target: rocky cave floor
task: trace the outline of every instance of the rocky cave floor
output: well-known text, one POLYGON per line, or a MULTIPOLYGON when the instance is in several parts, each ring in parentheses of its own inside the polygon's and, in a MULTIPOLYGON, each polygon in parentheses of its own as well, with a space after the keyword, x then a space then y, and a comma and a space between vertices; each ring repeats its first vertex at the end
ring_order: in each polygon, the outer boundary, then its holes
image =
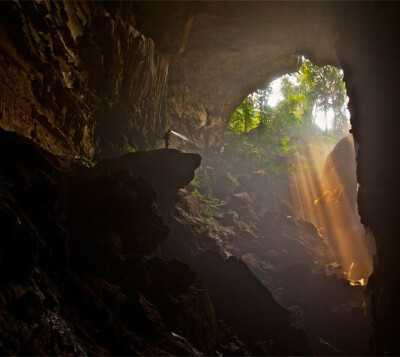
POLYGON ((52 155, 21 135, 0 130, 0 219, 2 230, 0 244, 0 355, 312 355, 368 355, 369 321, 364 287, 351 285, 336 274, 325 274, 331 258, 328 245, 312 224, 297 217, 290 203, 287 174, 274 179, 257 171, 258 161, 229 146, 204 152, 202 165, 200 155, 165 149, 133 153, 114 159, 105 160, 92 167, 85 161, 52 155))

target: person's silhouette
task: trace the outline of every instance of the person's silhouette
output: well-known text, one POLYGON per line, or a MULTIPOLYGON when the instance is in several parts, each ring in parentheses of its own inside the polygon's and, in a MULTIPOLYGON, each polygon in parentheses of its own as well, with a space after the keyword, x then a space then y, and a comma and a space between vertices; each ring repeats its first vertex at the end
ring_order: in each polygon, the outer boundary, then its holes
POLYGON ((170 128, 164 135, 165 147, 167 150, 169 146, 169 145, 171 130, 170 128))

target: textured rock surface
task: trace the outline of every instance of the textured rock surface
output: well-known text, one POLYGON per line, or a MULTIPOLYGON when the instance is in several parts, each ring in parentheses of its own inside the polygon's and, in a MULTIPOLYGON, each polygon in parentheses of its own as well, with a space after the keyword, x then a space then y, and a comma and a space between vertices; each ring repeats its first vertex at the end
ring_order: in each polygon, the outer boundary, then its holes
POLYGON ((319 197, 316 205, 315 205, 317 217, 322 223, 317 225, 323 230, 331 246, 334 250, 345 270, 350 271, 349 278, 356 280, 368 278, 372 272, 372 265, 373 257, 376 252, 374 238, 370 230, 366 230, 360 222, 357 204, 357 190, 355 153, 354 140, 350 134, 338 143, 327 157, 322 178, 323 182, 323 194, 319 197), (324 223, 324 215, 328 214, 337 218, 334 227, 324 223), (353 265, 349 270, 349 264, 353 265))
POLYGON ((291 326, 288 312, 276 303, 271 294, 252 273, 244 262, 234 256, 224 261, 217 253, 208 253, 199 257, 194 263, 195 267, 208 289, 216 310, 217 316, 235 328, 239 336, 251 347, 251 351, 256 355, 310 355, 311 353, 306 336, 302 331, 291 326))
POLYGON ((334 275, 328 276, 324 274, 313 274, 309 268, 302 264, 297 264, 281 270, 278 274, 283 286, 282 303, 290 312, 295 325, 305 331, 309 337, 309 342, 314 351, 318 351, 318 355, 370 355, 369 347, 367 342, 370 336, 370 327, 371 320, 367 311, 361 286, 352 286, 343 280, 334 275))
POLYGON ((328 2, 232 2, 226 3, 222 2, 150 3, 142 1, 135 4, 138 28, 155 40, 158 49, 170 58, 171 65, 169 79, 167 112, 169 125, 177 130, 185 133, 200 146, 212 145, 221 138, 228 119, 234 108, 239 105, 246 95, 280 74, 295 70, 298 65, 298 55, 306 54, 316 63, 327 63, 338 64, 334 46, 336 32, 332 25, 332 4, 328 2))
POLYGON ((177 201, 177 191, 191 182, 194 177, 194 171, 200 166, 201 158, 200 154, 186 153, 181 153, 180 151, 172 149, 161 149, 127 154, 119 158, 105 160, 101 162, 92 169, 86 174, 90 177, 101 175, 122 170, 131 172, 137 175, 144 177, 155 189, 157 193, 157 200, 163 213, 167 214, 172 210, 174 205, 177 201))
POLYGON ((144 255, 153 253, 157 247, 165 238, 169 230, 164 224, 157 206, 155 204, 156 195, 152 187, 142 178, 133 178, 124 170, 119 172, 86 181, 73 188, 69 202, 69 213, 70 237, 69 242, 71 266, 76 269, 97 276, 106 277, 117 276, 126 255, 144 255))
POLYGON ((135 21, 131 3, 64 2, 39 2, 6 2, 1 4, 0 27, 1 38, 0 47, 1 84, 0 89, 1 126, 9 130, 14 130, 34 140, 46 149, 59 154, 105 157, 121 155, 128 146, 139 148, 153 146, 162 135, 164 127, 164 119, 161 114, 163 93, 169 64, 163 57, 155 52, 153 41, 145 37, 133 28, 135 21))
POLYGON ((358 147, 357 154, 357 178, 360 186, 358 192, 358 205, 362 223, 373 230, 377 248, 377 258, 374 265, 374 272, 369 281, 374 332, 372 340, 372 346, 375 353, 393 355, 400 354, 400 341, 399 337, 400 317, 397 307, 400 296, 400 279, 399 258, 400 244, 398 238, 398 223, 400 219, 400 212, 397 207, 400 199, 400 170, 398 152, 398 137, 400 122, 396 119, 400 116, 398 103, 399 91, 400 70, 395 61, 400 53, 400 46, 395 34, 399 32, 398 16, 400 9, 398 2, 384 4, 376 2, 367 4, 352 4, 348 12, 338 19, 342 41, 337 49, 343 66, 347 90, 350 98, 349 107, 351 115, 352 131, 358 147))
POLYGON ((189 3, 185 8, 178 4, 158 5, 160 9, 143 2, 138 5, 138 28, 154 38, 159 48, 173 58, 170 73, 170 92, 168 104, 169 121, 178 128, 190 134, 204 145, 210 145, 218 135, 218 128, 224 125, 233 107, 238 104, 245 95, 270 78, 295 67, 295 63, 290 61, 290 55, 304 53, 317 63, 339 64, 343 67, 350 104, 353 137, 359 146, 357 161, 357 175, 360 186, 358 202, 363 224, 372 228, 377 244, 377 258, 374 275, 370 282, 375 330, 373 344, 377 354, 398 354, 400 350, 398 334, 400 317, 396 307, 400 298, 399 282, 400 278, 398 258, 399 246, 397 238, 399 217, 398 202, 400 198, 398 154, 399 110, 398 106, 400 71, 396 62, 400 52, 398 39, 400 6, 396 2, 383 3, 375 2, 363 3, 335 2, 329 3, 270 2, 240 3, 189 3), (169 21, 160 19, 167 12, 174 25, 169 27, 169 21), (150 18, 140 15, 154 12, 150 18), (174 37, 171 32, 181 34, 174 37), (320 50, 325 55, 318 55, 320 50))
MULTIPOLYGON (((189 266, 176 260, 168 262, 144 255, 153 252, 168 233, 155 201, 156 193, 147 181, 121 169, 89 177, 87 166, 79 160, 53 156, 28 139, 0 129, 0 220, 2 231, 0 242, 0 353, 6 355, 177 355, 214 354, 217 346, 217 324, 213 307, 207 291, 189 266)), ((170 151, 171 157, 185 155, 170 151)), ((185 178, 175 178, 179 182, 185 182, 185 178)), ((168 152, 162 159, 168 162, 168 152)), ((194 155, 195 162, 200 160, 194 155)))
MULTIPOLYGON (((196 172, 196 179, 181 192, 181 200, 172 215, 166 216, 171 233, 160 249, 165 257, 177 257, 189 263, 198 273, 209 291, 218 318, 222 318, 254 354, 308 354, 301 330, 306 334, 312 353, 319 355, 368 355, 368 340, 371 333, 364 287, 351 285, 344 278, 343 269, 337 269, 336 255, 332 253, 330 244, 317 230, 313 224, 298 217, 289 181, 293 171, 289 170, 261 175, 260 170, 268 170, 262 158, 249 160, 249 149, 242 146, 241 140, 225 141, 223 153, 220 147, 202 151, 203 165, 196 172), (227 182, 236 182, 235 189, 238 193, 232 194, 222 186, 218 178, 224 177, 227 171, 230 177, 227 182), (281 339, 283 335, 291 341, 290 345, 281 339), (295 329, 289 327, 288 318, 295 329)), ((348 161, 349 153, 336 150, 331 155, 335 162, 348 161)), ((285 157, 294 153, 270 158, 274 162, 286 162, 285 157)), ((308 171, 312 158, 308 159, 303 170, 308 171)), ((349 186, 354 186, 355 172, 349 180, 349 186)), ((356 197, 353 192, 353 209, 356 197)), ((291 150, 304 151, 298 147, 291 150)))
MULTIPOLYGON (((246 206, 251 217, 236 215, 238 222, 233 222, 233 227, 223 227, 214 220, 220 220, 217 216, 206 219, 201 210, 214 202, 211 194, 216 188, 211 184, 216 181, 214 175, 219 175, 215 161, 208 159, 207 166, 201 168, 196 172, 197 186, 194 196, 186 191, 181 192, 181 200, 177 209, 166 214, 166 221, 171 230, 168 240, 162 245, 161 254, 166 257, 177 257, 191 265, 199 275, 208 290, 215 309, 217 318, 224 320, 246 344, 252 353, 257 355, 280 354, 289 354, 302 355, 311 353, 307 343, 307 339, 303 332, 292 327, 288 313, 275 301, 270 292, 242 260, 233 256, 227 259, 230 255, 241 256, 244 252, 255 251, 261 254, 269 248, 264 247, 247 223, 253 221, 253 226, 258 218, 253 209, 254 202, 250 195, 243 191, 243 186, 238 187, 241 192, 231 197, 232 203, 220 207, 232 213, 232 206, 240 212, 246 206), (200 201, 195 205, 190 204, 190 196, 195 197, 200 201)), ((187 190, 194 190, 196 179, 187 190)), ((231 174, 231 178, 239 184, 238 180, 231 174)), ((240 349, 238 343, 235 347, 240 349)))
MULTIPOLYGON (((398 288, 400 278, 398 258, 399 246, 397 238, 399 189, 398 146, 399 120, 398 105, 400 73, 397 61, 400 50, 396 35, 399 31, 399 4, 392 2, 340 3, 268 2, 184 2, 93 3, 81 2, 1 2, 0 78, 1 126, 18 131, 56 153, 100 157, 121 152, 126 145, 141 147, 153 145, 162 132, 164 123, 160 113, 167 67, 166 59, 154 52, 154 48, 165 54, 171 67, 168 100, 168 122, 178 130, 186 132, 200 145, 208 146, 218 138, 231 110, 249 92, 272 77, 297 67, 293 55, 305 53, 317 63, 341 63, 350 98, 353 132, 359 147, 358 155, 359 207, 364 224, 372 227, 377 243, 377 258, 374 275, 370 282, 375 330, 374 347, 378 354, 398 354, 400 350, 398 335, 400 320, 396 306, 400 296, 398 288), (155 43, 136 32, 131 26, 151 37, 155 43)), ((15 225, 16 239, 35 242, 36 229, 28 221, 21 226, 12 218, 20 209, 9 202, 4 209, 4 220, 15 225)), ((32 265, 37 257, 28 250, 27 255, 32 265)), ((42 228, 51 230, 54 224, 45 222, 42 228)), ((31 274, 30 269, 23 268, 21 274, 31 274)), ((38 209, 33 216, 40 216, 38 209)))

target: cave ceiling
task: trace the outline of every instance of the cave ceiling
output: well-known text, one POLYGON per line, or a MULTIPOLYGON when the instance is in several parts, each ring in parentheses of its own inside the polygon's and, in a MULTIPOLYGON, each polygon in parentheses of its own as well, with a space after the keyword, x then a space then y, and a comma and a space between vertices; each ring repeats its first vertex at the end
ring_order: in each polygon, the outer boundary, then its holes
POLYGON ((400 4, 393 1, 343 2, 197 1, 161 2, 39 1, 2 1, 0 12, 0 127, 23 135, 53 154, 98 160, 119 156, 129 151, 144 150, 159 147, 167 126, 186 135, 199 147, 208 147, 220 142, 230 114, 246 95, 282 74, 297 70, 298 56, 303 54, 318 65, 330 64, 342 67, 348 95, 352 129, 357 146, 358 207, 363 224, 372 229, 377 243, 377 255, 374 261, 374 272, 369 285, 374 333, 371 343, 377 355, 398 355, 400 350, 398 334, 400 323, 398 311, 400 273, 398 256, 400 246, 398 238, 400 169, 398 155, 398 134, 400 130, 400 108, 398 104, 400 75, 399 58, 400 4))
POLYGON ((168 122, 177 129, 192 135, 192 139, 199 144, 211 144, 218 139, 233 109, 240 104, 246 95, 282 74, 294 71, 298 68, 298 56, 304 54, 316 64, 329 64, 340 66, 336 51, 335 42, 338 36, 334 26, 333 15, 336 10, 332 4, 327 2, 171 2, 167 4, 163 2, 135 2, 136 22, 138 29, 153 38, 156 43, 156 49, 168 56, 170 62, 169 83, 168 122))

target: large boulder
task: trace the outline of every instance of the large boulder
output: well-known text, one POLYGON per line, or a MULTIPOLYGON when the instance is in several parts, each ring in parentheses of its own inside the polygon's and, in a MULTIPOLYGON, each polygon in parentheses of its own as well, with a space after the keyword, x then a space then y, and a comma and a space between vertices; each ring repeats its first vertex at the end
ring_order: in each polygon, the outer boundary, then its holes
POLYGON ((255 277, 244 262, 233 256, 225 260, 215 253, 208 252, 201 256, 192 263, 209 291, 218 317, 234 327, 238 334, 251 348, 253 353, 264 355, 307 355, 311 354, 306 337, 302 331, 294 329, 290 324, 288 312, 276 303, 268 289, 255 277))
MULTIPOLYGON (((167 262, 157 258, 147 258, 144 254, 151 254, 168 233, 156 201, 156 191, 139 173, 153 172, 152 162, 157 160, 157 152, 148 161, 142 162, 135 174, 122 168, 99 173, 80 160, 58 157, 40 148, 37 144, 16 134, 0 130, 0 221, 2 228, 0 243, 0 355, 191 355, 203 353, 214 354, 216 345, 216 324, 213 307, 207 291, 192 270, 186 265, 177 261, 167 262)), ((180 164, 184 163, 179 152, 175 152, 175 171, 183 172, 185 177, 179 176, 167 186, 169 196, 177 186, 184 185, 195 174, 189 168, 179 169, 180 164)), ((152 177, 162 181, 162 174, 156 171, 152 177)))
POLYGON ((140 280, 142 276, 146 276, 147 280, 138 284, 143 284, 143 294, 150 302, 156 306, 160 314, 168 329, 191 342, 196 348, 210 355, 215 353, 217 345, 217 324, 213 305, 210 299, 208 292, 198 278, 197 274, 187 265, 176 259, 164 263, 160 258, 143 259, 136 276, 140 280))
POLYGON ((107 159, 100 162, 93 168, 87 171, 87 177, 92 178, 117 171, 124 170, 131 172, 136 176, 140 176, 146 179, 150 183, 157 193, 157 201, 163 213, 167 213, 171 209, 178 198, 177 191, 191 182, 194 177, 194 171, 200 166, 201 158, 200 154, 184 153, 174 149, 160 149, 127 154, 119 158, 111 159, 107 159))
POLYGON ((241 219, 248 222, 252 222, 257 221, 258 217, 254 209, 254 201, 247 192, 241 192, 232 195, 229 201, 229 207, 236 211, 241 219))
POLYGON ((216 196, 218 197, 225 198, 230 196, 235 193, 238 189, 240 185, 239 181, 229 172, 219 170, 217 174, 213 177, 213 188, 216 196))
POLYGON ((69 235, 70 261, 73 268, 96 276, 118 277, 120 266, 126 256, 140 256, 154 252, 158 246, 167 236, 169 229, 164 223, 158 208, 155 202, 156 194, 152 187, 142 178, 133 178, 128 171, 119 171, 83 182, 75 186, 71 193, 69 209, 69 235))
POLYGON ((356 154, 354 140, 351 134, 338 142, 326 160, 323 175, 323 194, 316 200, 315 209, 317 222, 324 235, 328 240, 345 271, 349 272, 348 278, 355 280, 363 279, 367 280, 372 271, 372 257, 375 253, 376 249, 373 235, 370 231, 365 229, 361 223, 356 200, 357 199, 358 187, 356 173, 356 154), (335 217, 335 222, 333 225, 330 217, 335 217))
POLYGON ((347 281, 334 275, 328 276, 324 274, 314 274, 305 264, 295 264, 280 271, 278 275, 282 282, 282 304, 293 312, 298 311, 293 316, 295 323, 299 322, 309 337, 310 345, 315 353, 319 355, 369 355, 368 346, 365 342, 371 333, 370 326, 370 319, 366 312, 365 296, 361 286, 351 286, 347 281), (352 331, 353 338, 349 339, 348 332, 352 331), (302 313, 306 318, 301 319, 302 313))

